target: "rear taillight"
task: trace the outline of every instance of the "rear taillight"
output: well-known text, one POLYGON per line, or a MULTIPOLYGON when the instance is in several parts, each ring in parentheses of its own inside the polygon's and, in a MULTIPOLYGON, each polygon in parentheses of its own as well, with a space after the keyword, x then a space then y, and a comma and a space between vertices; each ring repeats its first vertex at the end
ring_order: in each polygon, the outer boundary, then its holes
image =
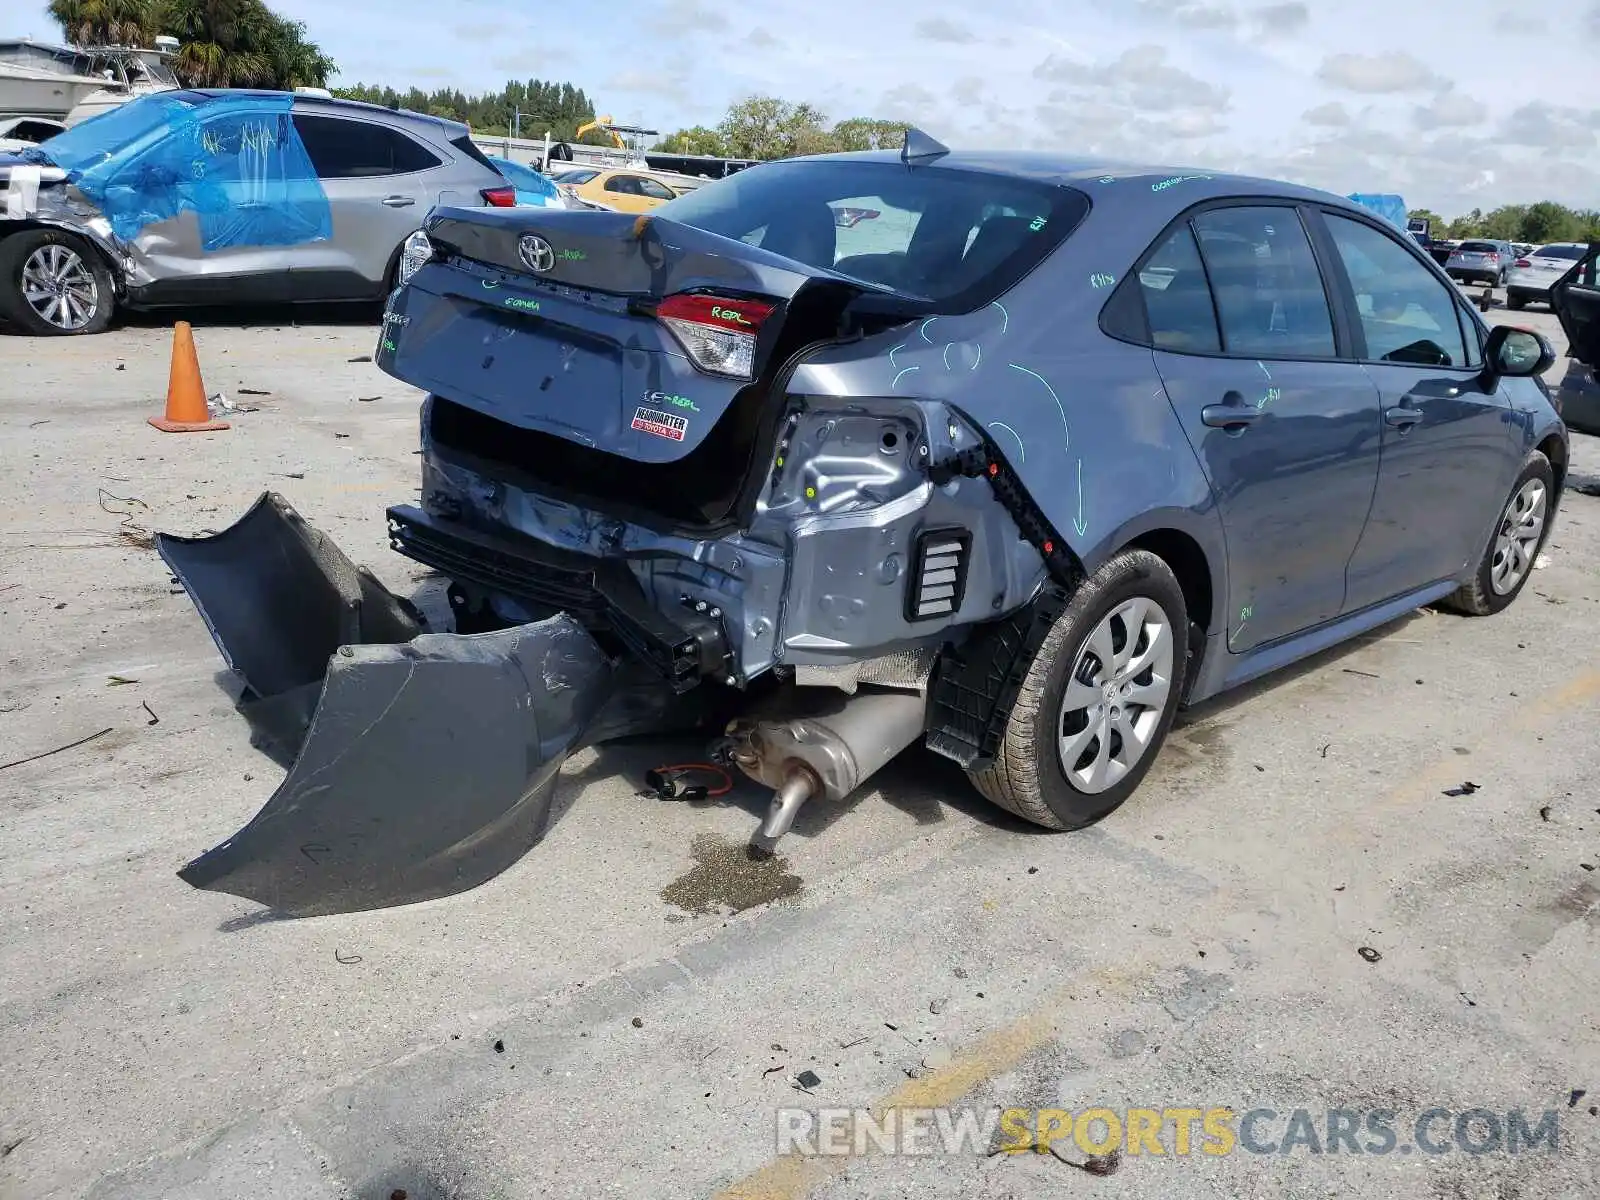
POLYGON ((1532 265, 1528 259, 1518 259, 1514 262, 1514 266, 1518 268, 1528 268, 1532 265))
POLYGON ((485 202, 491 207, 516 207, 516 192, 513 186, 502 187, 483 189, 481 194, 485 202))
POLYGON ((656 316, 667 326, 698 368, 709 373, 744 379, 753 378, 756 342, 761 328, 776 308, 773 303, 703 294, 681 294, 663 298, 656 307, 656 316))
POLYGON ((1485 254, 1485 257, 1490 260, 1498 261, 1499 257, 1498 252, 1490 251, 1485 254))

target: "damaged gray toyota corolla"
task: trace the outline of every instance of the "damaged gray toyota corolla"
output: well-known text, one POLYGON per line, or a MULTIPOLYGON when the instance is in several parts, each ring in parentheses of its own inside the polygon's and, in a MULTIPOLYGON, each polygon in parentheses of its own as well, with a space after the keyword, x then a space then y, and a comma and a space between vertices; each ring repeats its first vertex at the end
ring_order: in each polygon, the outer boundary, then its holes
POLYGON ((784 161, 746 169, 639 218, 603 213, 437 209, 407 247, 375 354, 380 369, 422 389, 422 503, 387 510, 392 548, 448 577, 454 633, 424 633, 422 618, 271 495, 221 535, 159 542, 247 689, 241 707, 290 767, 284 783, 248 827, 183 870, 186 880, 303 915, 419 900, 476 886, 543 835, 556 771, 574 749, 628 733, 700 726, 717 735, 716 752, 774 790, 756 845, 768 849, 810 799, 840 800, 915 741, 958 761, 990 800, 1049 829, 1080 828, 1115 810, 1148 771, 1178 709, 1438 599, 1483 614, 1511 603, 1548 533, 1566 462, 1566 433, 1535 379, 1550 350, 1535 334, 1487 329, 1408 240, 1345 199, 1284 184, 947 151, 913 130, 904 150, 784 161), (1387 326, 1391 289, 1430 314, 1387 326), (1379 448, 1407 436, 1395 475, 1379 448))

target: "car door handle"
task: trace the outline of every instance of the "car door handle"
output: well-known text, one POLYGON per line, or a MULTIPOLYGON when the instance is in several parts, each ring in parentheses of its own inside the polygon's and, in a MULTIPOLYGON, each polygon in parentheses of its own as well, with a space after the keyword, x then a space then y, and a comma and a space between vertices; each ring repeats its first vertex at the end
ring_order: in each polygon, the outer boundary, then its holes
POLYGON ((1208 427, 1224 429, 1242 430, 1252 425, 1265 416, 1265 411, 1248 405, 1225 403, 1205 406, 1201 411, 1201 421, 1208 427))
POLYGON ((1403 430, 1408 429, 1422 420, 1424 415, 1422 411, 1416 408, 1404 406, 1397 406, 1386 409, 1384 413, 1384 418, 1387 425, 1403 430))
POLYGON ((404 207, 413 205, 415 201, 413 197, 401 195, 392 195, 385 197, 382 201, 383 204, 390 207, 404 207))

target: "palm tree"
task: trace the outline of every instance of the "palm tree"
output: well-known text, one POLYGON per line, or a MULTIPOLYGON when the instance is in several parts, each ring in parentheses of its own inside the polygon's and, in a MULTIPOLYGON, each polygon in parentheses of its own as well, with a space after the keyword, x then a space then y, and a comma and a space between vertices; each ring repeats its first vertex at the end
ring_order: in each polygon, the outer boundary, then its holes
POLYGON ((79 46, 110 45, 144 45, 151 35, 156 23, 152 0, 50 0, 48 11, 61 27, 66 40, 79 46))
POLYGON ((279 17, 258 0, 162 0, 161 29, 179 39, 180 47, 175 67, 179 75, 193 87, 258 87, 289 90, 297 86, 323 86, 335 64, 316 44, 306 40, 304 24, 279 17))

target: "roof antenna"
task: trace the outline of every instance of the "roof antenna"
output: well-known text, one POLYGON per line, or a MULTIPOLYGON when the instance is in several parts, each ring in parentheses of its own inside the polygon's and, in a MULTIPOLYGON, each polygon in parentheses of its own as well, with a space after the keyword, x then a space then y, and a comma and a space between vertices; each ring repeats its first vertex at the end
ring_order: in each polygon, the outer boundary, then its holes
POLYGON ((919 162, 931 161, 949 153, 949 148, 918 129, 908 126, 905 131, 901 157, 902 161, 908 165, 919 162))

